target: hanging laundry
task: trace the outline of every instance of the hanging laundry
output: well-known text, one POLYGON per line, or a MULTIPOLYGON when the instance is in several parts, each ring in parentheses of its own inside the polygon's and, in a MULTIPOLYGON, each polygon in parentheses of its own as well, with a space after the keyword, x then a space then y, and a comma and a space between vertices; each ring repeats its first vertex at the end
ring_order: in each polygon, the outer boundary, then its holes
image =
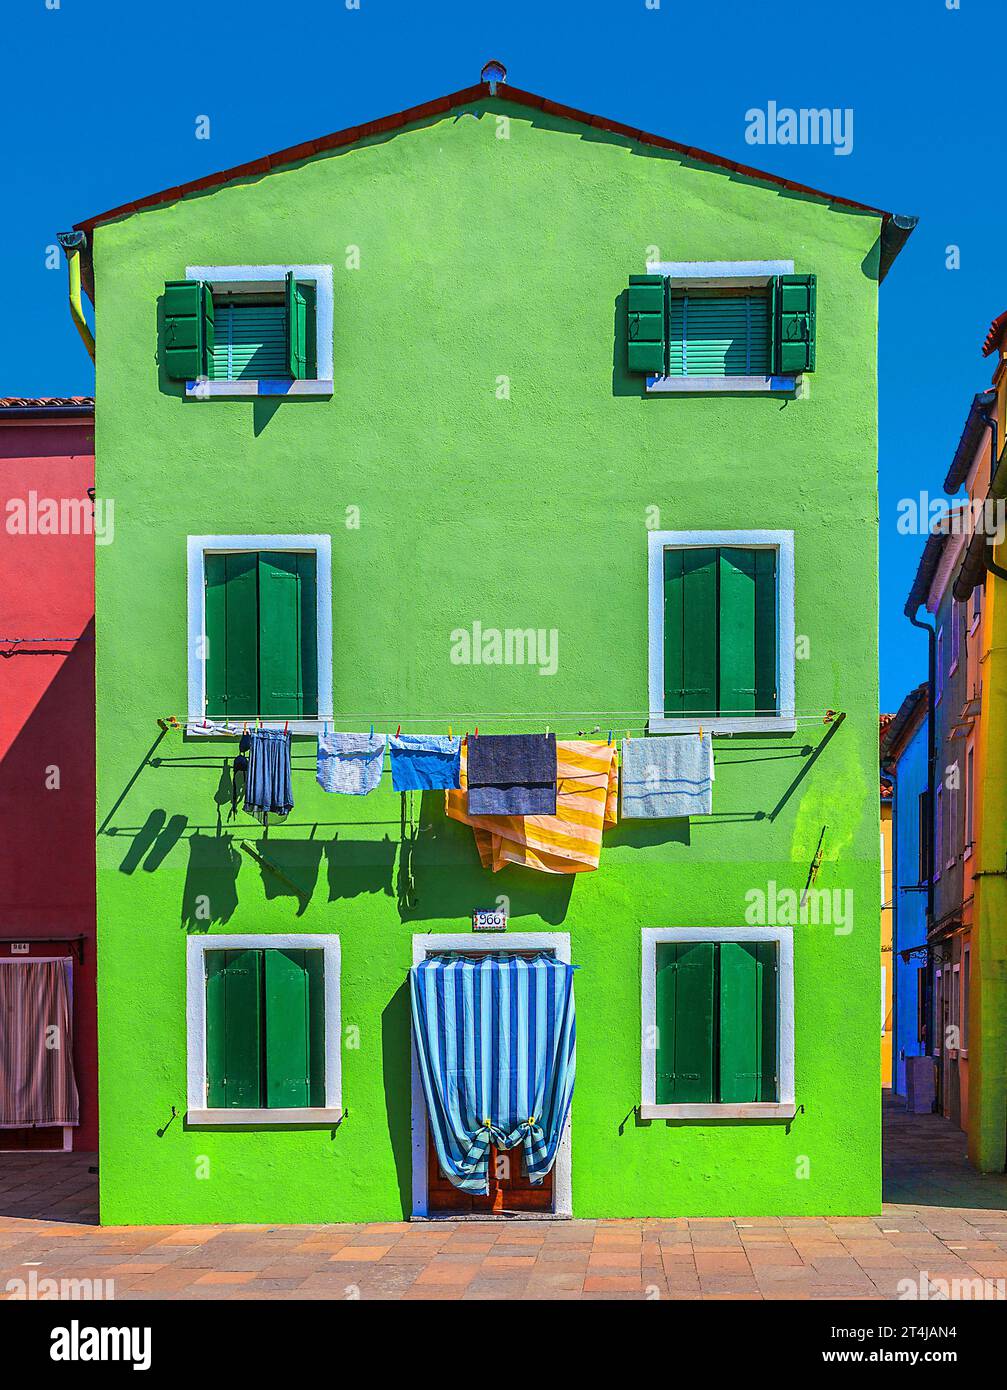
POLYGON ((489 735, 467 739, 468 810, 471 815, 555 815, 556 809, 557 753, 555 735, 489 735))
POLYGON ((675 818, 710 815, 712 811, 712 785, 714 778, 712 735, 708 733, 665 737, 625 739, 622 745, 622 783, 621 810, 623 819, 675 818))
POLYGON ((246 774, 244 810, 254 815, 267 826, 269 815, 286 816, 293 807, 291 763, 291 739, 289 733, 278 729, 255 729, 247 736, 249 740, 248 767, 246 774))
POLYGON ((321 733, 318 738, 317 782, 325 791, 350 795, 365 795, 375 790, 379 784, 383 769, 386 738, 384 734, 342 733, 321 733))
POLYGON ((472 816, 466 803, 467 757, 474 741, 462 750, 462 790, 446 792, 446 811, 448 816, 472 826, 483 866, 498 871, 510 862, 550 873, 576 873, 598 869, 603 827, 617 824, 618 784, 615 745, 590 741, 562 741, 557 743, 557 791, 555 816, 472 816))
POLYGON ((460 787, 460 768, 461 738, 435 735, 406 735, 391 735, 388 740, 393 789, 399 791, 442 789, 456 789, 460 787))

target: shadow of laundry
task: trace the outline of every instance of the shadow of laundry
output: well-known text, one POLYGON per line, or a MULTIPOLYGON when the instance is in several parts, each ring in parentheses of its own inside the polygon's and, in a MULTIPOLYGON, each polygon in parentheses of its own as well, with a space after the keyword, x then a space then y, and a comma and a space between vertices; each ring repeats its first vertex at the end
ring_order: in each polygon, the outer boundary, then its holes
POLYGON ((302 916, 314 892, 325 846, 323 841, 304 839, 272 839, 262 838, 248 847, 259 866, 267 900, 285 897, 293 898, 298 901, 297 916, 302 916))
POLYGON ((187 826, 187 817, 183 815, 175 815, 170 818, 156 839, 142 866, 145 872, 154 872, 160 865, 180 839, 187 826))
POLYGON ((330 902, 369 893, 393 894, 393 876, 398 844, 386 835, 380 840, 368 840, 341 838, 338 834, 325 844, 328 872, 328 898, 330 902))
POLYGON ((237 879, 241 864, 241 857, 229 834, 214 836, 194 832, 188 839, 189 859, 183 891, 181 909, 181 926, 189 931, 206 931, 213 925, 229 922, 238 904, 237 879))
POLYGON ((157 809, 150 812, 143 826, 136 832, 128 849, 119 866, 119 871, 125 874, 132 874, 139 865, 144 856, 151 847, 165 822, 166 812, 162 809, 157 809))

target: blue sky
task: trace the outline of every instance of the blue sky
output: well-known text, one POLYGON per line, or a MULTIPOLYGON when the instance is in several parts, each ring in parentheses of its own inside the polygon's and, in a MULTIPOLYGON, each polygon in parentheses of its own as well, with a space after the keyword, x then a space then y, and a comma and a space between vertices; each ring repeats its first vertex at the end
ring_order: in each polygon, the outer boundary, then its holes
POLYGON ((46 253, 57 232, 106 208, 330 131, 383 115, 477 81, 483 61, 497 56, 518 86, 848 197, 921 218, 919 226, 881 289, 880 374, 881 704, 891 710, 925 673, 925 639, 901 615, 923 540, 896 533, 897 501, 925 489, 937 496, 973 394, 990 383, 980 346, 990 320, 1006 307, 1004 145, 997 80, 1007 32, 1007 7, 997 0, 893 0, 811 0, 798 8, 727 0, 701 4, 638 0, 363 0, 355 10, 345 2, 234 0, 174 8, 115 0, 17 0, 4 14, 6 61, 0 103, 5 133, 6 212, 0 230, 6 275, 0 358, 0 394, 78 394, 93 390, 93 371, 66 313, 65 269, 46 269, 46 253), (845 157, 824 146, 748 146, 744 112, 772 101, 780 106, 853 109, 853 150, 845 157), (195 139, 196 117, 210 115, 212 139, 195 139), (266 81, 248 81, 265 59, 275 63, 266 81), (946 247, 959 247, 960 269, 947 269, 946 247))

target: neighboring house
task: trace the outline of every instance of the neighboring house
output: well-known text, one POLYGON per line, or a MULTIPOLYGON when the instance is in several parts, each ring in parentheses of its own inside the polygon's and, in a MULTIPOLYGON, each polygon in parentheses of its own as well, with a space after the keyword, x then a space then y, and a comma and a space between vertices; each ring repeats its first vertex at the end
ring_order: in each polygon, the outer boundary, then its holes
POLYGON ((892 873, 889 897, 892 920, 893 999, 892 1004, 893 1089, 900 1095, 906 1095, 906 1059, 927 1055, 929 997, 927 927, 927 895, 930 839, 928 801, 928 685, 924 683, 909 693, 881 737, 881 759, 883 771, 891 780, 891 810, 892 873))
MULTIPOLYGON (((893 787, 891 778, 882 774, 880 778, 880 844, 881 868, 881 1087, 891 1087, 893 1074, 892 1049, 893 1003, 893 917, 892 896, 893 874, 893 787)), ((883 743, 884 735, 894 716, 890 714, 882 714, 879 718, 879 741, 883 743)))
MULTIPOLYGON (((499 85, 499 77, 427 105, 142 199, 81 223, 85 282, 96 313, 100 493, 117 499, 116 544, 97 549, 102 1220, 117 1223, 352 1221, 534 1208, 584 1216, 877 1212, 881 1202, 878 1052, 877 549, 874 531, 878 289, 912 223, 499 85), (483 868, 470 829, 445 816, 442 793, 329 795, 315 781, 319 733, 544 732, 606 748, 627 733, 714 734, 713 814, 673 820, 627 820, 606 831, 598 870, 574 874, 483 868), (432 956, 459 966, 487 948, 507 959, 543 953, 576 965, 576 1091, 555 1166, 543 1188, 498 1154, 491 1196, 464 1194, 437 1170, 411 1032, 409 972, 432 956), (231 802, 235 738, 220 731, 226 716, 233 732, 258 721, 293 734, 293 812, 265 829, 231 802), (473 910, 505 910, 505 934, 473 935, 473 910)), ((508 1045, 503 1015, 492 1026, 493 1047, 508 1045)))
POLYGON ((969 687, 964 609, 952 591, 967 546, 966 517, 961 505, 953 505, 945 518, 938 520, 926 543, 906 608, 907 613, 924 605, 932 620, 934 655, 934 692, 933 853, 932 889, 928 902, 928 935, 933 1017, 931 1053, 937 1058, 937 1094, 939 1111, 963 1129, 967 1127, 969 1067, 968 1047, 962 1045, 962 1000, 966 996, 971 962, 972 895, 965 895, 966 844, 965 839, 965 792, 967 736, 972 726, 967 712, 969 687))
POLYGON ((98 1133, 95 972, 94 741, 94 407, 92 398, 0 398, 0 508, 3 518, 0 564, 0 817, 2 823, 3 911, 0 930, 0 1149, 97 1149, 98 1133))
POLYGON ((961 718, 965 761, 963 825, 964 887, 972 924, 968 969, 962 962, 959 1048, 968 1056, 970 1069, 968 1128, 970 1160, 982 1171, 1003 1171, 1007 1162, 1007 1036, 1007 882, 1007 626, 1005 519, 1007 480, 1004 452, 1007 377, 1005 339, 1006 313, 992 323, 983 348, 985 356, 996 356, 992 388, 975 396, 945 482, 948 493, 967 492, 971 525, 952 591, 964 617, 969 672, 961 718))

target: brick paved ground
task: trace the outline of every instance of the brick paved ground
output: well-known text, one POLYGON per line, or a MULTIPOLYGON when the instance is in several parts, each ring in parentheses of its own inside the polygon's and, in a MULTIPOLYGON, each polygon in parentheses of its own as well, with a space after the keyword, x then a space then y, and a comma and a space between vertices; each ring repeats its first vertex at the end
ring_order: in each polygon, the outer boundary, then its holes
POLYGON ((885 1106, 885 1207, 878 1218, 841 1218, 415 1223, 282 1227, 248 1226, 98 1228, 95 1180, 89 1155, 6 1155, 0 1158, 0 1299, 12 1278, 114 1279, 116 1298, 332 1298, 411 1299, 638 1299, 649 1295, 682 1299, 892 1298, 899 1280, 928 1271, 932 1279, 1007 1279, 1007 1176, 979 1176, 966 1165, 963 1136, 938 1116, 912 1117, 890 1101, 885 1106))

